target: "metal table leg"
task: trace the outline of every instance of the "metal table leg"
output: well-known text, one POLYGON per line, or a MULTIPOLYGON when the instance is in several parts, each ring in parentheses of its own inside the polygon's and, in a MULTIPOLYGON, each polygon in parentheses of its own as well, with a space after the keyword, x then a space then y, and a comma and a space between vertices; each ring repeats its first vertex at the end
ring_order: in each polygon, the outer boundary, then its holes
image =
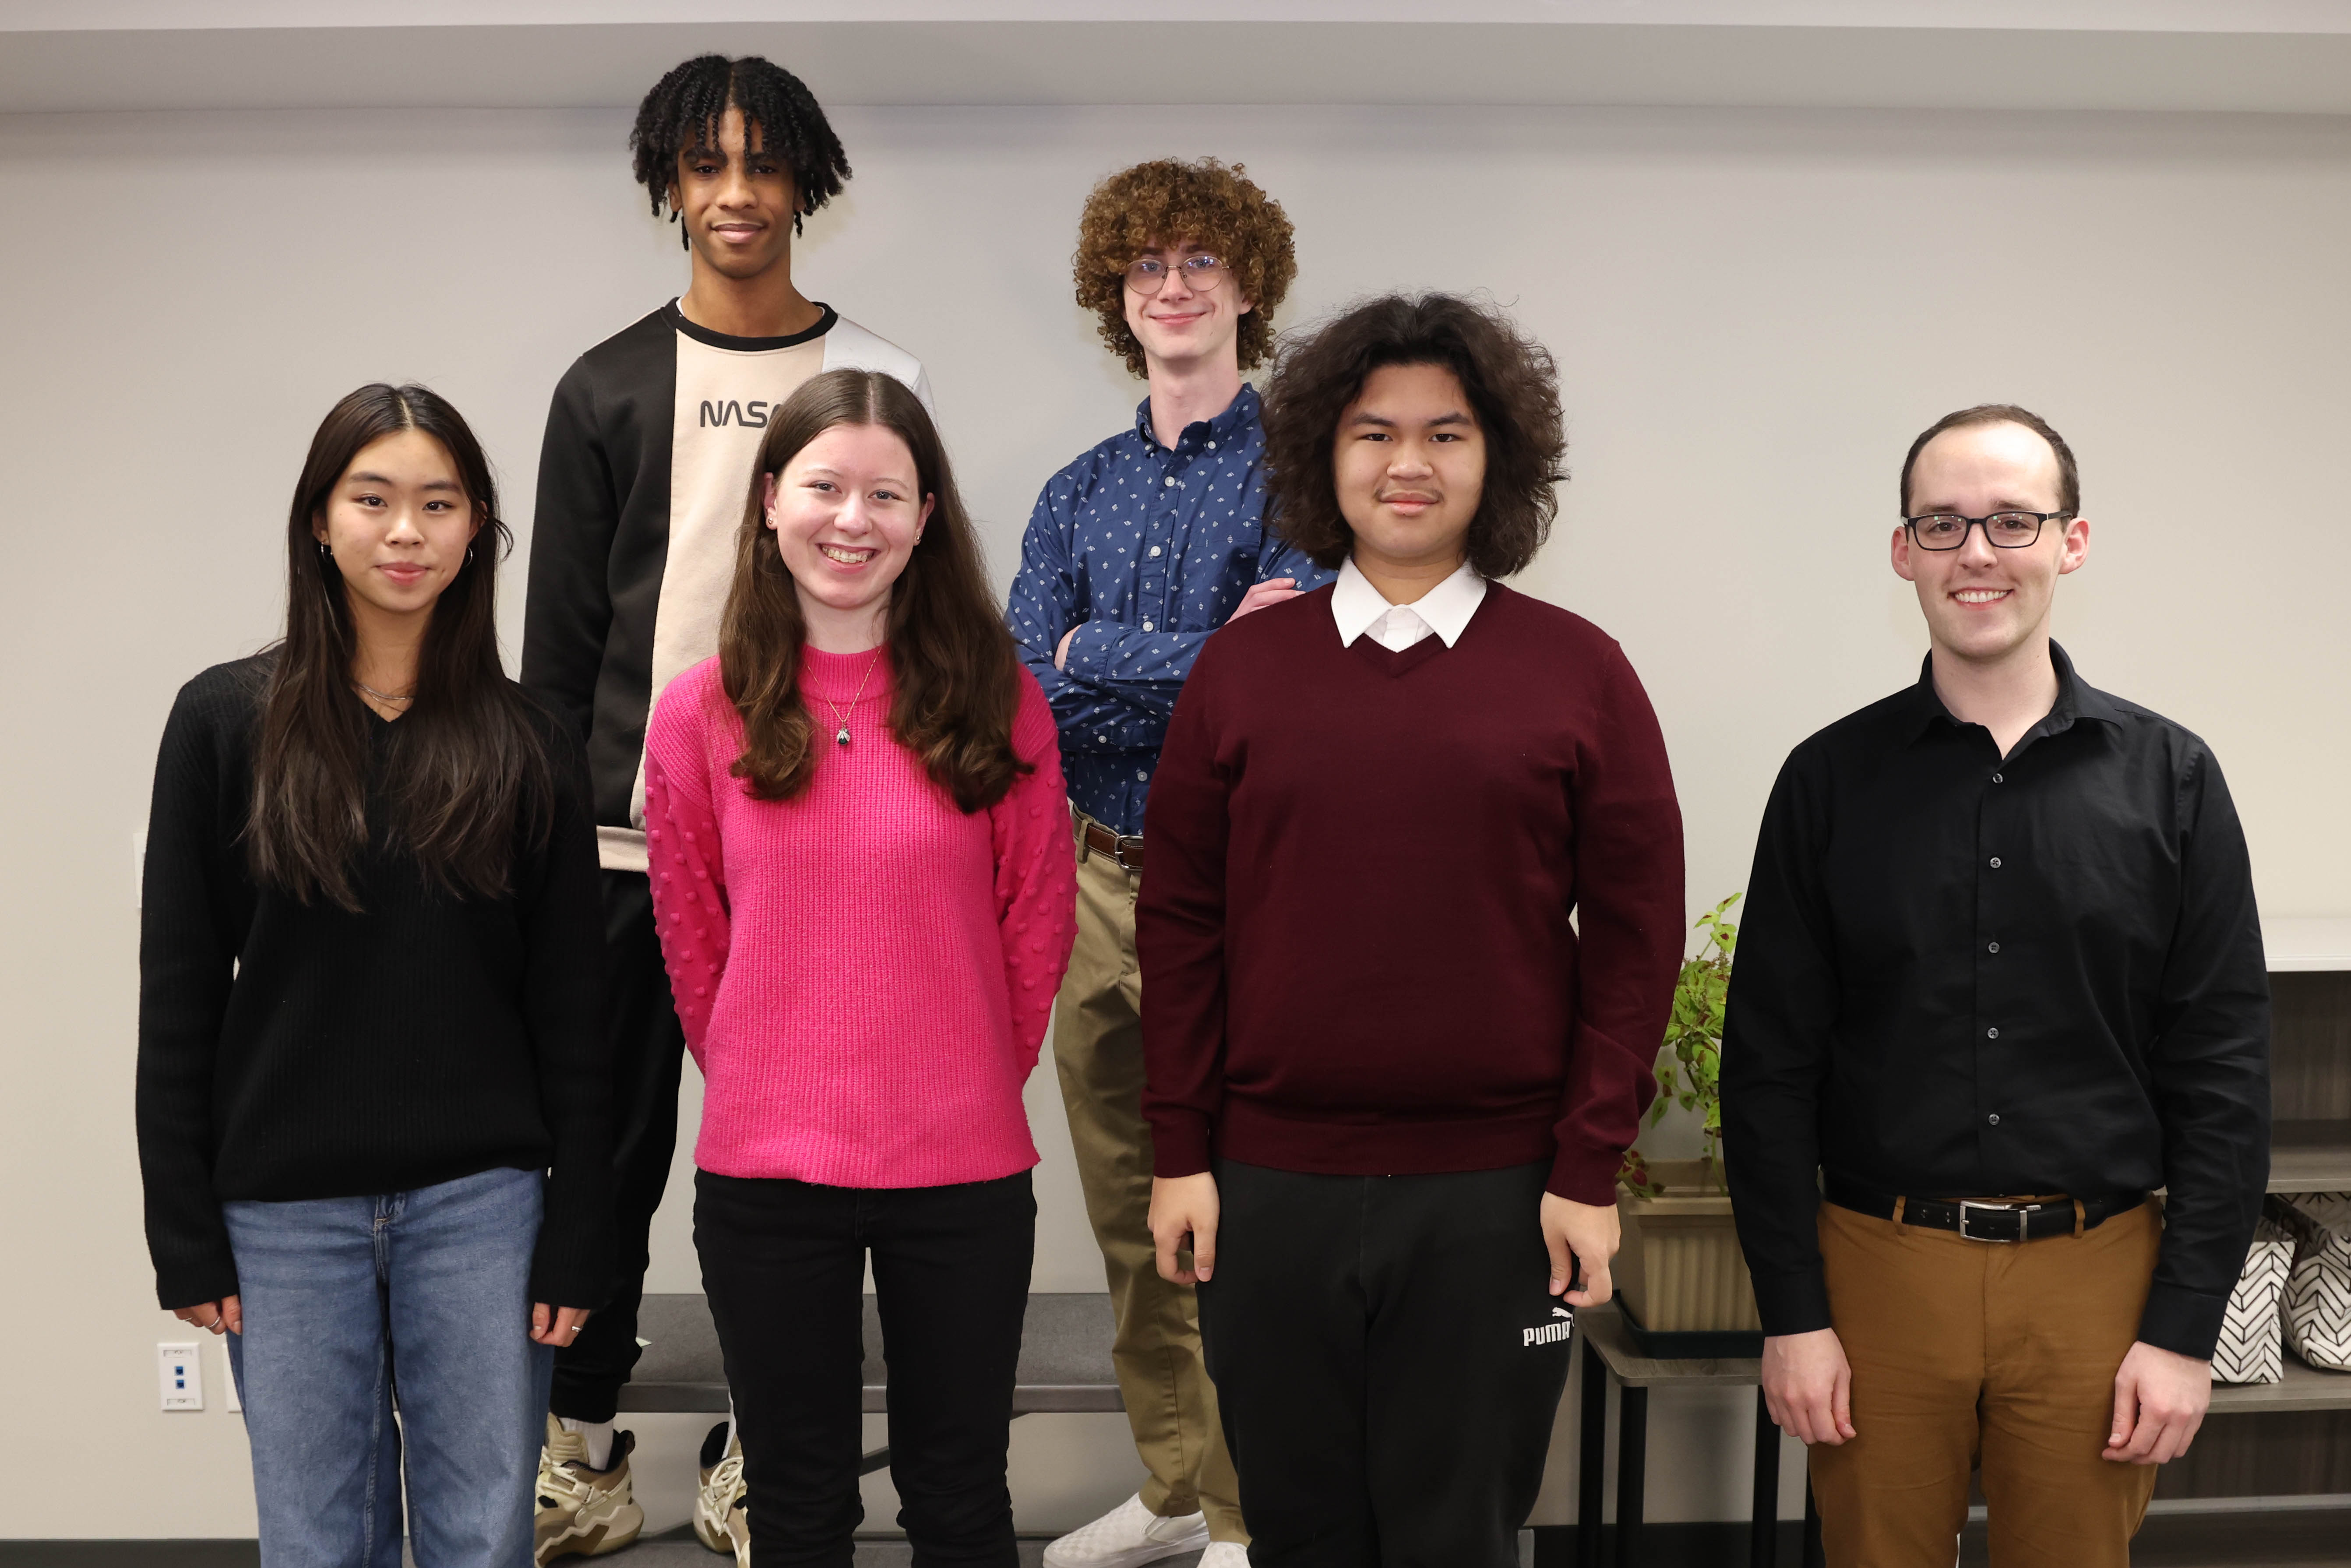
POLYGON ((1616 1568, 1635 1568, 1643 1512, 1645 1484, 1646 1387, 1626 1385, 1621 1388, 1619 1409, 1619 1466, 1616 1513, 1616 1568))
POLYGON ((1601 1354, 1587 1337, 1582 1345, 1582 1396, 1578 1490, 1577 1568, 1600 1568, 1605 1448, 1605 1417, 1609 1375, 1601 1354))
POLYGON ((1757 1397, 1750 1559, 1750 1568, 1775 1568, 1777 1536, 1776 1511, 1781 1455, 1780 1430, 1772 1421, 1767 1402, 1760 1387, 1757 1397))

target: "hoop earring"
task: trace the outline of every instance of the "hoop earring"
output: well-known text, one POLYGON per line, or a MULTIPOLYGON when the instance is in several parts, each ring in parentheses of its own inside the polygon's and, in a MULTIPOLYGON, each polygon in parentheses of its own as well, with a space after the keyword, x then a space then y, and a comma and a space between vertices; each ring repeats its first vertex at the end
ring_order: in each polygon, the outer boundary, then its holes
POLYGON ((331 559, 332 552, 327 542, 321 540, 317 542, 317 548, 322 559, 331 559))
POLYGON ((465 554, 465 559, 466 564, 471 564, 475 559, 475 545, 469 543, 465 554))

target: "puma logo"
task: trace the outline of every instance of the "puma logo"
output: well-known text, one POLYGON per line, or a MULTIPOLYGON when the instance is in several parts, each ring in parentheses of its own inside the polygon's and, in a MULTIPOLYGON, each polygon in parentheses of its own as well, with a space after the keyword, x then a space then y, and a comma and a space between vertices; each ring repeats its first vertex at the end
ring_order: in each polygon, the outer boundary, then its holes
POLYGON ((1569 1339, 1573 1333, 1573 1312, 1563 1307, 1552 1307, 1552 1320, 1541 1325, 1522 1330, 1522 1348, 1559 1343, 1569 1339))

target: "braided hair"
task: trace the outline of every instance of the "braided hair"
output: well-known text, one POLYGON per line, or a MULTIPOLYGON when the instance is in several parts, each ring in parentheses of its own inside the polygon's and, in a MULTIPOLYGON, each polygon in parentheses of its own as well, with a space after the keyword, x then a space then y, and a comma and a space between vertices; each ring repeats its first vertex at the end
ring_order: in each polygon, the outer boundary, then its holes
POLYGON ((800 197, 793 231, 800 233, 802 218, 839 193, 852 172, 839 140, 806 85, 793 74, 760 57, 728 57, 712 53, 689 59, 668 72, 643 99, 630 137, 636 179, 647 188, 653 214, 661 215, 676 180, 679 154, 697 147, 716 147, 726 110, 736 107, 744 116, 747 140, 756 125, 760 146, 789 165, 800 197))

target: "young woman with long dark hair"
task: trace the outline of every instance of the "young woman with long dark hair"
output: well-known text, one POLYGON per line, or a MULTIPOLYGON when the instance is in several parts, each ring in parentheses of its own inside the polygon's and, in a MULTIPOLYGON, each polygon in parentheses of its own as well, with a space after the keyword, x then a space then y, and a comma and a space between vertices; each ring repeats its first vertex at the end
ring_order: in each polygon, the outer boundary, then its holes
POLYGON ((403 1480, 420 1562, 466 1568, 527 1568, 532 1558, 532 1487, 552 1354, 601 1300, 609 1269, 609 1082, 592 981, 601 956, 593 831, 583 761, 563 730, 503 674, 494 625, 496 563, 507 538, 486 459, 457 411, 427 388, 373 384, 341 399, 316 433, 289 513, 287 632, 274 649, 205 671, 183 688, 167 722, 156 774, 143 883, 138 1118, 149 1239, 162 1306, 227 1340, 253 1452, 263 1563, 396 1568, 402 1559, 403 1480))
POLYGON ((998 612, 937 433, 915 395, 889 375, 843 369, 811 378, 772 415, 745 507, 717 656, 684 672, 660 698, 646 746, 646 832, 656 918, 686 1040, 707 1082, 696 1157, 695 1240, 737 1415, 755 1562, 847 1562, 859 1521, 861 1285, 869 1249, 892 1376, 891 1466, 918 1561, 1008 1567, 1017 1562, 1006 1471, 1010 1402, 1033 1251, 1035 1151, 1021 1103, 1073 936, 1074 865, 1054 721, 998 612))

